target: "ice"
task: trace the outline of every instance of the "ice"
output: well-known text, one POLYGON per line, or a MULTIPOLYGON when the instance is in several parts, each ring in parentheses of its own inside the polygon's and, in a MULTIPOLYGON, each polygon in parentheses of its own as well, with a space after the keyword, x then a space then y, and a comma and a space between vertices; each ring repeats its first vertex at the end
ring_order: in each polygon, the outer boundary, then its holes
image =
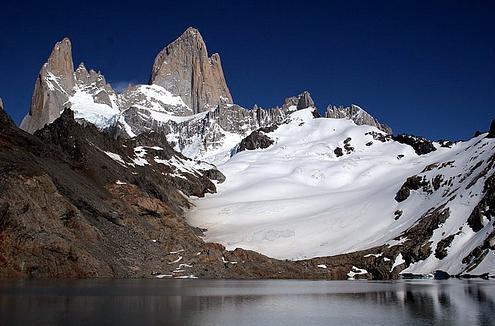
POLYGON ((114 124, 120 112, 118 108, 95 102, 91 94, 82 91, 76 88, 76 92, 69 98, 69 102, 71 103, 70 108, 74 113, 74 117, 77 119, 82 119, 93 124, 99 128, 102 129, 106 128, 114 124))

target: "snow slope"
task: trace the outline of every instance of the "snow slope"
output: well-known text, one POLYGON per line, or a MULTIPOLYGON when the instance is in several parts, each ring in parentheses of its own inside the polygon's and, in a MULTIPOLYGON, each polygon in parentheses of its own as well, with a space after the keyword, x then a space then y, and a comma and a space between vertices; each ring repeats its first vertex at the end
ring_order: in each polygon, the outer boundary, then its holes
POLYGON ((118 107, 112 102, 112 106, 105 104, 95 102, 95 101, 92 95, 76 87, 74 90, 74 94, 69 98, 70 108, 74 113, 74 117, 77 119, 82 119, 95 125, 100 129, 104 129, 114 124, 116 117, 120 112, 118 107))
MULTIPOLYGON (((410 146, 393 141, 381 142, 368 133, 385 134, 374 127, 356 125, 347 119, 314 119, 309 108, 292 113, 290 122, 267 134, 276 143, 268 148, 241 152, 217 168, 226 175, 226 181, 218 186, 218 193, 195 200, 196 207, 188 214, 189 224, 207 229, 205 240, 224 244, 229 249, 241 248, 254 250, 275 258, 288 259, 299 259, 340 254, 366 249, 386 244, 396 245, 402 242, 395 239, 414 225, 430 209, 445 203, 450 209, 450 216, 434 233, 431 246, 434 250, 438 241, 451 234, 456 234, 446 258, 439 260, 432 254, 425 260, 411 264, 406 272, 427 273, 440 268, 452 273, 463 271, 466 267, 459 261, 481 243, 493 229, 491 222, 485 225, 486 230, 476 233, 467 226, 466 219, 480 200, 485 178, 480 178, 467 192, 463 189, 477 174, 467 176, 467 172, 478 160, 483 162, 477 169, 483 169, 494 152, 495 142, 481 136, 464 143, 457 143, 451 148, 444 148, 436 144, 437 151, 419 157, 410 146), (419 174, 430 164, 455 161, 444 168, 433 169, 422 174, 429 180, 441 172, 444 181, 439 189, 430 193, 413 191, 408 199, 400 203, 395 200, 395 195, 407 178, 419 174), (466 194, 452 198, 445 193, 463 190, 466 194), (344 154, 338 158, 334 150, 339 146, 344 154), (402 210, 400 218, 394 219, 396 210, 402 210), (348 151, 343 148, 346 141, 353 149, 348 151)), ((493 254, 486 259, 493 260, 493 254)))

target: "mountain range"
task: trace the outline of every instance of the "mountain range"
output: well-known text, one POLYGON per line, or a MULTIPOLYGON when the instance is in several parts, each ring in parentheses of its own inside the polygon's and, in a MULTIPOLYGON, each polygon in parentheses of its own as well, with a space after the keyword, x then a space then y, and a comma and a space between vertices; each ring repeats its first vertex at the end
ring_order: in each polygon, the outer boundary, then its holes
POLYGON ((122 92, 115 91, 100 72, 86 68, 83 62, 74 70, 71 41, 67 38, 57 43, 37 76, 31 106, 18 129, 0 105, 0 243, 0 277, 18 278, 85 277, 234 278, 384 279, 432 274, 437 271, 456 276, 495 276, 495 125, 466 141, 433 141, 413 135, 398 134, 357 105, 343 106, 328 105, 322 114, 308 91, 286 98, 278 108, 244 108, 237 104, 229 90, 218 54, 209 55, 203 38, 197 29, 190 28, 156 55, 148 85, 131 85, 122 92))

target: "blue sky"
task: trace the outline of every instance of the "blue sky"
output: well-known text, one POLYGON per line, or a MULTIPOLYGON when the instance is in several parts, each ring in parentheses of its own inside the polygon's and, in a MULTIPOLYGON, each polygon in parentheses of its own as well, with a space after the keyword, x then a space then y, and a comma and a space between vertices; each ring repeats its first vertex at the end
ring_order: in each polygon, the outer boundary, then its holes
POLYGON ((0 94, 9 113, 18 123, 28 110, 36 76, 55 42, 67 35, 72 41, 75 66, 83 60, 86 67, 101 71, 111 83, 121 88, 128 83, 147 83, 155 55, 189 26, 194 26, 201 31, 210 53, 220 52, 226 78, 235 102, 248 108, 256 104, 265 107, 280 105, 286 97, 308 89, 321 111, 329 104, 341 105, 358 104, 396 131, 421 135, 434 139, 467 139, 477 130, 486 130, 495 115, 495 1, 261 1, 257 2, 211 1, 99 2, 3 2, 0 14, 0 94))

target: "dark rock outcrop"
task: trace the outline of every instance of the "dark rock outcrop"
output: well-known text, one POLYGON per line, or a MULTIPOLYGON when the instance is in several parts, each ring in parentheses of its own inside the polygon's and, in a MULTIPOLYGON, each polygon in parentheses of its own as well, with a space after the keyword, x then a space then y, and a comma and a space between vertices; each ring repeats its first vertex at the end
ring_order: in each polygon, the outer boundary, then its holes
POLYGON ((344 148, 347 154, 349 154, 353 152, 354 151, 354 147, 352 147, 350 143, 352 139, 349 137, 344 140, 344 148))
POLYGON ((409 240, 398 246, 407 266, 413 263, 426 259, 432 252, 430 239, 434 232, 441 224, 445 222, 450 215, 450 209, 444 205, 431 209, 421 216, 416 223, 416 224, 403 233, 399 238, 407 238, 409 240))
POLYGON ((423 179, 423 177, 417 175, 415 176, 409 177, 396 194, 395 199, 397 202, 401 202, 405 200, 409 197, 410 193, 410 190, 417 190, 428 185, 428 182, 423 179))
POLYGON ((365 135, 369 135, 373 137, 373 139, 384 143, 392 140, 392 136, 388 134, 385 134, 374 131, 369 131, 371 132, 366 132, 365 135))
POLYGON ((481 230, 484 226, 483 222, 484 218, 488 219, 490 221, 495 215, 495 174, 487 178, 484 185, 483 193, 483 197, 479 203, 477 204, 468 218, 467 223, 471 227, 473 231, 477 232, 481 230))
POLYGON ((253 131, 252 133, 243 139, 241 141, 239 145, 238 152, 249 150, 262 149, 267 148, 275 142, 269 137, 260 129, 260 130, 253 131))
POLYGON ((452 234, 454 235, 449 235, 448 237, 444 238, 437 243, 437 246, 435 250, 435 257, 439 259, 444 259, 447 255, 447 251, 450 246, 456 235, 457 234, 452 234))
POLYGON ((487 137, 488 138, 495 138, 495 119, 493 120, 492 120, 489 131, 487 137))
POLYGON ((315 104, 309 92, 308 91, 304 91, 299 97, 297 104, 297 110, 302 109, 310 107, 315 107, 315 104))
POLYGON ((405 144, 410 146, 415 150, 416 154, 421 155, 427 154, 436 150, 436 149, 431 141, 427 140, 426 138, 415 136, 403 134, 400 134, 396 136, 391 137, 397 142, 405 144))
POLYGON ((407 199, 410 195, 410 189, 406 187, 402 186, 396 194, 395 199, 397 202, 401 202, 407 199))
POLYGON ((299 110, 304 109, 310 107, 315 107, 315 104, 309 92, 307 91, 303 91, 302 93, 297 96, 295 96, 289 97, 284 100, 283 109, 288 109, 291 107, 295 107, 295 109, 299 110))

